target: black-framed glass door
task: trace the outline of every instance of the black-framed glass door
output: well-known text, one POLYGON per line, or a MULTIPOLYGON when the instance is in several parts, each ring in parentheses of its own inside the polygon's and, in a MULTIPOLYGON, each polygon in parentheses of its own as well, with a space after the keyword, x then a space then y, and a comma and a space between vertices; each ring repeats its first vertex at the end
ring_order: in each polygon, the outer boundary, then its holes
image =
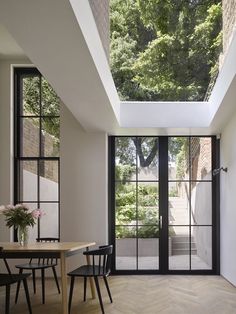
POLYGON ((114 230, 115 236, 116 258, 116 269, 123 270, 143 270, 148 269, 159 270, 159 153, 158 155, 159 146, 158 137, 147 138, 135 137, 130 138, 126 137, 115 137, 115 181, 115 226, 114 230))
POLYGON ((187 273, 215 273, 217 264, 216 258, 217 254, 216 232, 217 220, 217 209, 215 198, 217 180, 212 177, 212 170, 216 165, 215 138, 210 136, 178 137, 110 137, 110 205, 110 241, 114 244, 115 252, 113 263, 113 271, 120 273, 172 273, 176 272, 187 273))

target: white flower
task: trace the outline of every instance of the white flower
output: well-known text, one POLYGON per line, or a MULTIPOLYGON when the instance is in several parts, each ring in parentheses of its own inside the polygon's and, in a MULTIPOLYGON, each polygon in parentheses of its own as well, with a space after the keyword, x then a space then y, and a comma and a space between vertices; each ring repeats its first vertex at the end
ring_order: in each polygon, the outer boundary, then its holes
POLYGON ((5 208, 5 210, 10 210, 14 209, 14 206, 9 204, 9 206, 8 204, 5 208))
POLYGON ((3 211, 6 209, 5 206, 1 205, 0 208, 0 214, 3 214, 3 211))

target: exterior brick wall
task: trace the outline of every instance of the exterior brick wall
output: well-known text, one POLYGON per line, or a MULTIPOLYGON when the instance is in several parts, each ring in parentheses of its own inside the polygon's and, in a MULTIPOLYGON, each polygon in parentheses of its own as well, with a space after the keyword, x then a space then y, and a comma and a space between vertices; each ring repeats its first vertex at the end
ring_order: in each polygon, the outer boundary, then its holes
MULTIPOLYGON (((35 157, 39 156, 39 129, 36 122, 33 122, 28 119, 24 119, 23 132, 23 155, 26 157, 35 157)), ((58 182, 58 170, 57 163, 53 162, 49 162, 41 162, 40 175, 46 178, 55 182, 58 182)), ((54 138, 49 134, 45 133, 42 137, 43 146, 44 148, 44 152, 45 156, 55 156, 55 147, 54 142, 55 144, 54 138)), ((29 161, 24 163, 23 169, 28 171, 34 174, 37 174, 37 168, 34 162, 29 161)))
POLYGON ((227 51, 232 40, 233 35, 236 29, 236 0, 222 0, 223 14, 223 59, 227 51))
POLYGON ((195 137, 197 138, 192 138, 191 147, 192 172, 192 180, 200 180, 204 179, 205 176, 211 172, 211 138, 206 138, 202 137, 200 138, 195 137))
POLYGON ((109 5, 109 0, 89 0, 90 5, 95 19, 98 30, 107 58, 108 62, 109 60, 109 54, 110 36, 110 32, 109 5))

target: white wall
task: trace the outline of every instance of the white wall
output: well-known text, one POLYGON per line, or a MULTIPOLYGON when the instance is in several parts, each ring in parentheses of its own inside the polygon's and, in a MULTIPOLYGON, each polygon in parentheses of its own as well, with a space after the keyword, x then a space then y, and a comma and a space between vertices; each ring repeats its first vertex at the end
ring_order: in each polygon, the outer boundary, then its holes
MULTIPOLYGON (((67 108, 62 105, 61 116, 61 220, 61 237, 62 241, 94 241, 98 244, 107 242, 108 225, 107 202, 107 137, 105 133, 88 134, 84 132, 80 125, 67 108)), ((25 64, 30 62, 27 60, 1 60, 0 63, 0 167, 0 205, 5 204, 12 203, 13 190, 12 169, 13 162, 12 145, 12 130, 13 128, 11 100, 11 64, 25 64)), ((11 233, 6 227, 2 216, 0 219, 0 241, 9 241, 11 233)), ((78 260, 74 261, 78 266, 78 260)))
POLYGON ((221 142, 221 166, 228 167, 228 173, 222 172, 221 175, 221 243, 221 274, 232 283, 236 286, 236 141, 235 137, 236 131, 236 111, 231 119, 225 127, 222 133, 221 142))
MULTIPOLYGON (((10 59, 12 60, 0 60, 0 205, 12 203, 13 195, 12 167, 13 163, 13 147, 12 143, 13 117, 13 110, 11 98, 11 64, 24 64, 29 63, 29 60, 16 60, 10 59)), ((0 217, 0 241, 9 241, 11 237, 11 233, 7 227, 6 229, 3 217, 0 217)))
POLYGON ((78 122, 66 107, 62 105, 61 110, 61 152, 60 150, 61 161, 60 165, 61 171, 61 237, 62 241, 94 241, 98 244, 103 244, 107 242, 108 236, 107 191, 107 137, 105 133, 85 133, 78 122))
MULTIPOLYGON (((212 199, 211 201, 212 192, 211 183, 207 182, 198 182, 191 192, 191 203, 195 221, 199 225, 203 225, 212 224, 212 199)), ((212 265, 212 231, 210 227, 197 227, 193 228, 193 232, 194 240, 196 244, 197 254, 211 269, 212 265)), ((204 180, 211 180, 211 175, 209 172, 204 178, 204 180)))

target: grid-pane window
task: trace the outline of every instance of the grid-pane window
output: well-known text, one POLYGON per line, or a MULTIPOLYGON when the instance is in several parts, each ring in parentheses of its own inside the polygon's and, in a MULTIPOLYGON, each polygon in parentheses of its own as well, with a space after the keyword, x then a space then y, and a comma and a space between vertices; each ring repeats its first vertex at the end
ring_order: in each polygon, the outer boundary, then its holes
POLYGON ((158 137, 115 137, 115 233, 116 259, 115 261, 117 270, 159 270, 159 168, 158 137))
POLYGON ((169 137, 168 144, 168 157, 169 161, 168 170, 169 175, 168 182, 169 197, 168 200, 168 222, 169 238, 171 239, 172 249, 169 255, 169 270, 197 270, 201 269, 208 270, 212 270, 212 236, 213 226, 212 219, 213 215, 212 208, 212 137, 169 137))
POLYGON ((59 196, 59 164, 60 142, 60 102, 58 97, 50 85, 36 68, 17 68, 15 71, 15 188, 14 192, 15 196, 15 203, 25 203, 32 209, 39 208, 44 210, 45 214, 30 231, 30 241, 35 241, 35 237, 59 237, 59 211, 60 207, 59 196))
POLYGON ((109 139, 111 160, 110 165, 110 221, 111 225, 110 232, 110 239, 114 246, 114 258, 112 262, 113 270, 118 273, 164 273, 216 273, 219 268, 219 244, 217 240, 217 224, 219 220, 219 208, 216 200, 217 190, 219 186, 219 178, 212 175, 213 171, 218 165, 218 151, 216 139, 210 136, 116 136, 109 139))

